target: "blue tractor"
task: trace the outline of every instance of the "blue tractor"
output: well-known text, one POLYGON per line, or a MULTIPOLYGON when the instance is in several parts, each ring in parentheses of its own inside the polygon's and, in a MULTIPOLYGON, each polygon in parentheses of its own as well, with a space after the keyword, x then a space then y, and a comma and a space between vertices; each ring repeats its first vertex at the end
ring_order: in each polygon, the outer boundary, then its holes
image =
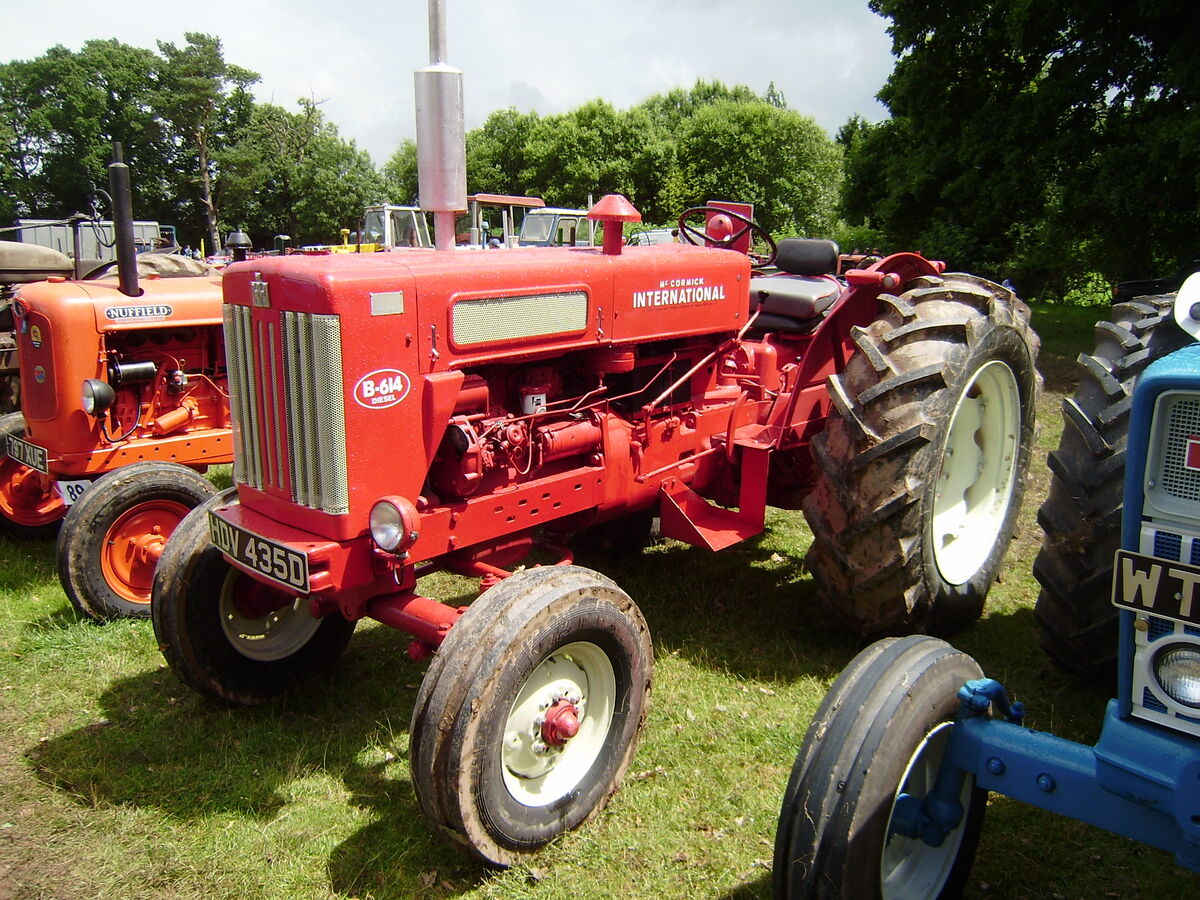
MULTIPOLYGON (((1152 363, 1137 378, 1128 426, 1121 545, 1114 557, 1111 602, 1118 618, 1117 693, 1108 704, 1099 741, 1091 747, 1023 727, 1021 704, 1010 701, 1002 684, 985 677, 976 661, 938 638, 921 635, 877 641, 857 656, 837 679, 809 726, 784 797, 775 844, 774 887, 777 898, 928 898, 957 896, 964 886, 980 835, 989 790, 1173 852, 1180 867, 1200 872, 1200 344, 1190 344, 1152 363)), ((1175 299, 1173 315, 1180 329, 1200 340, 1200 276, 1186 280, 1175 299)))

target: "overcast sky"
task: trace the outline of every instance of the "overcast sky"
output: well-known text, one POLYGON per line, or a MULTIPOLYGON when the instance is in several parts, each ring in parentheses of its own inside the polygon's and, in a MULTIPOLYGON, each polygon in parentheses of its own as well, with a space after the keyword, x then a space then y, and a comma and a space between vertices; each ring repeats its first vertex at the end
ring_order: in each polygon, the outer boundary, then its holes
MULTIPOLYGON (((832 135, 852 113, 876 122, 887 114, 874 97, 893 67, 885 20, 871 13, 863 0, 542 0, 447 0, 448 62, 464 71, 467 128, 478 127, 493 110, 509 107, 546 114, 564 112, 599 96, 620 109, 701 78, 746 85, 761 94, 773 80, 792 108, 812 117, 832 135)), ((158 39, 182 44, 187 30, 219 36, 227 61, 259 72, 256 98, 295 111, 297 98, 313 97, 344 138, 354 140, 382 165, 403 139, 415 136, 412 72, 429 62, 427 0, 337 4, 324 0, 217 0, 165 4, 119 0, 0 0, 0 61, 35 58, 57 43, 77 51, 87 39, 108 38, 154 50, 158 39)))

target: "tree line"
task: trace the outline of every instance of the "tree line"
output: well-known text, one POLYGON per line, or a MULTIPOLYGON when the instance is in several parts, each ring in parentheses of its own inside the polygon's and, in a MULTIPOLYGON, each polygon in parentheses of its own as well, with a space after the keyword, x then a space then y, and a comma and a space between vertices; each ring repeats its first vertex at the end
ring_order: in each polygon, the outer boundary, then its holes
MULTIPOLYGON (((611 191, 627 195, 649 223, 669 224, 683 208, 712 199, 751 200, 761 223, 777 236, 832 236, 846 249, 917 250, 959 268, 1014 281, 1025 296, 1063 292, 1082 282, 1162 273, 1200 252, 1200 55, 1200 19, 1184 0, 1035 0, 931 5, 920 0, 869 0, 872 10, 889 19, 896 65, 879 95, 891 117, 876 124, 851 116, 832 140, 812 119, 790 108, 773 84, 762 97, 747 87, 701 81, 621 110, 598 98, 557 116, 500 109, 467 135, 469 190, 542 196, 551 205, 578 207, 611 191)), ((77 53, 57 46, 37 59, 0 64, 0 219, 65 216, 83 207, 91 186, 104 186, 112 140, 121 141, 135 177, 135 215, 177 224, 182 236, 214 245, 230 230, 241 227, 261 247, 283 232, 297 244, 331 242, 373 202, 413 203, 417 192, 415 144, 404 141, 380 168, 326 118, 313 98, 291 110, 252 99, 257 74, 226 61, 218 38, 190 32, 181 46, 159 41, 155 52, 108 40, 89 41, 77 53)))
MULTIPOLYGON (((182 46, 159 41, 156 53, 112 40, 89 40, 77 53, 60 46, 35 59, 0 64, 0 219, 66 216, 84 207, 92 187, 104 187, 113 141, 120 141, 134 176, 135 216, 176 223, 182 236, 218 247, 224 234, 238 227, 259 246, 269 246, 274 234, 287 233, 295 244, 331 242, 373 202, 412 203, 417 200, 416 147, 407 140, 381 168, 325 118, 315 100, 301 100, 296 111, 253 100, 251 90, 259 75, 226 61, 218 37, 189 32, 182 46)), ((550 205, 577 206, 611 191, 628 195, 649 222, 670 222, 681 209, 711 198, 759 197, 762 223, 786 234, 831 230, 843 167, 841 150, 813 120, 787 108, 777 91, 762 99, 747 88, 702 82, 621 111, 598 99, 560 116, 500 110, 468 135, 468 182, 471 192, 525 193, 543 197, 550 205)))

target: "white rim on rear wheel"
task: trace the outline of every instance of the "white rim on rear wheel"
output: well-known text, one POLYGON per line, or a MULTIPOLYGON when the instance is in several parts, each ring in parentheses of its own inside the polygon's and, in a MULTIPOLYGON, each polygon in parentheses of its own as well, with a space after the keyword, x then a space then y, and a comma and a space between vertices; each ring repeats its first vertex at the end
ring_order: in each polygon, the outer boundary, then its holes
POLYGON ((1009 511, 1017 468, 1021 426, 1020 395, 1016 379, 1008 365, 994 359, 978 369, 962 394, 952 414, 933 506, 933 552, 939 573, 946 582, 956 585, 965 583, 987 562, 1009 511))
POLYGON ((235 592, 238 581, 249 577, 231 570, 223 582, 220 599, 220 618, 223 631, 233 647, 244 656, 255 661, 270 662, 288 658, 305 646, 321 625, 321 619, 310 615, 308 599, 295 596, 286 604, 262 617, 248 617, 240 612, 235 601, 235 592))
POLYGON ((519 691, 506 719, 501 749, 503 779, 508 792, 517 801, 529 807, 543 807, 567 795, 580 784, 600 755, 611 725, 616 702, 616 678, 611 661, 601 648, 592 643, 576 642, 559 648, 536 667, 519 691), (542 730, 546 712, 559 703, 569 703, 577 710, 578 732, 559 746, 550 745, 543 739, 542 730))
MULTIPOLYGON (((884 900, 919 900, 938 896, 955 865, 964 835, 964 825, 975 777, 969 775, 965 778, 960 798, 963 809, 963 819, 955 830, 948 834, 941 847, 932 847, 920 840, 893 833, 889 814, 888 831, 880 865, 881 894, 884 900)), ((954 724, 950 722, 942 722, 926 736, 911 757, 892 804, 902 792, 922 801, 933 786, 954 724)))

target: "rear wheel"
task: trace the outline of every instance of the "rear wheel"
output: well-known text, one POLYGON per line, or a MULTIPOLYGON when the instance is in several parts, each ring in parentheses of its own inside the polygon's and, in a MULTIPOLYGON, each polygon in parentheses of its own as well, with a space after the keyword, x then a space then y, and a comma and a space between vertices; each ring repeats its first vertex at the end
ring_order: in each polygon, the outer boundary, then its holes
POLYGON ((1028 325, 1028 309, 1008 290, 971 275, 919 278, 902 296, 881 296, 881 316, 865 328, 854 328, 856 351, 841 374, 829 379, 834 403, 825 430, 812 444, 818 474, 802 506, 814 537, 806 560, 828 603, 859 632, 867 636, 906 630, 958 628, 979 617, 1013 534, 1026 479, 1034 435, 1034 408, 1040 380, 1035 367, 1038 340, 1028 325))
POLYGON ((168 663, 180 680, 202 694, 229 704, 256 705, 278 698, 304 676, 333 664, 348 644, 355 626, 337 613, 318 618, 311 615, 307 598, 265 585, 231 565, 209 539, 208 511, 232 501, 236 490, 227 490, 194 509, 179 525, 160 558, 154 577, 151 612, 156 639, 168 663))
POLYGON ((1079 381, 1074 397, 1063 400, 1064 426, 1058 448, 1048 456, 1051 479, 1049 493, 1037 515, 1045 536, 1032 571, 1042 587, 1035 608, 1042 647, 1056 665, 1074 675, 1112 677, 1116 671, 1118 610, 1110 603, 1113 557, 1120 544, 1126 447, 1132 394, 1137 378, 1151 362, 1193 341, 1176 323, 1173 314, 1175 294, 1142 298, 1113 306, 1111 320, 1098 322, 1095 327, 1096 346, 1091 355, 1081 354, 1078 361, 1079 381))
POLYGON ((65 593, 81 613, 97 621, 123 617, 148 617, 154 572, 168 539, 185 516, 216 492, 210 482, 192 470, 179 465, 157 462, 139 462, 117 469, 98 479, 69 511, 60 530, 57 548, 58 571, 65 593))
POLYGON ((973 659, 934 637, 914 636, 877 642, 858 655, 836 680, 811 722, 785 792, 776 837, 773 876, 776 899, 881 897, 885 900, 919 900, 960 895, 975 855, 986 807, 986 791, 975 787, 973 776, 967 774, 959 798, 963 815, 938 848, 898 832, 892 817, 902 793, 920 802, 931 790, 953 729, 958 705, 956 692, 965 682, 983 675, 973 659))
POLYGON ((424 815, 454 844, 495 865, 509 865, 596 815, 615 791, 632 758, 649 697, 653 653, 646 624, 634 602, 608 578, 578 566, 533 568, 516 574, 484 593, 459 619, 439 649, 419 691, 410 729, 410 756, 414 786, 424 815))
POLYGON ((54 478, 16 461, 8 455, 8 437, 25 438, 26 429, 23 414, 18 412, 0 416, 0 529, 9 536, 29 539, 52 537, 56 532, 60 522, 67 512, 67 507, 57 490, 54 478))

